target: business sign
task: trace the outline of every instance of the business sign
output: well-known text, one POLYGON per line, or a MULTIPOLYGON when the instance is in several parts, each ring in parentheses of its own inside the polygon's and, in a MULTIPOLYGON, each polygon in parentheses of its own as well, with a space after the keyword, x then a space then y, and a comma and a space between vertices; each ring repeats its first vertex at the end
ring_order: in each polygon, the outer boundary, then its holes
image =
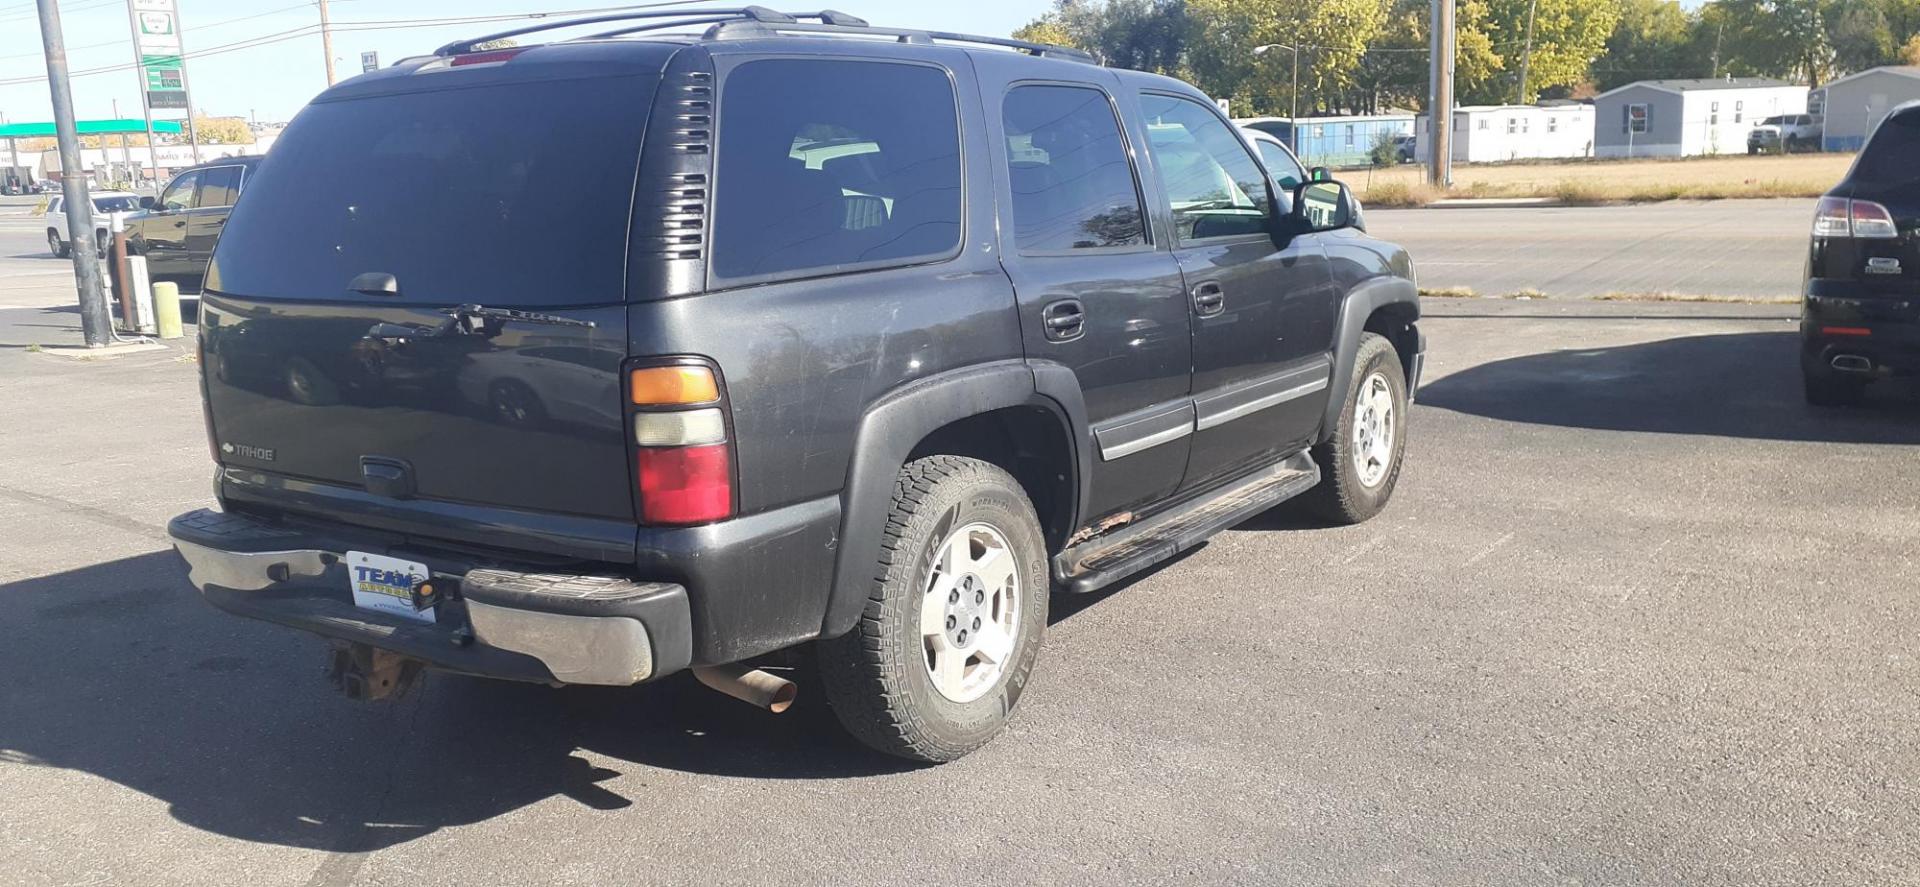
POLYGON ((133 15, 135 44, 140 60, 148 106, 154 109, 186 109, 190 106, 186 92, 178 13, 174 0, 130 0, 133 15))
POLYGON ((361 63, 363 73, 377 70, 379 66, 377 51, 370 51, 361 53, 361 63))

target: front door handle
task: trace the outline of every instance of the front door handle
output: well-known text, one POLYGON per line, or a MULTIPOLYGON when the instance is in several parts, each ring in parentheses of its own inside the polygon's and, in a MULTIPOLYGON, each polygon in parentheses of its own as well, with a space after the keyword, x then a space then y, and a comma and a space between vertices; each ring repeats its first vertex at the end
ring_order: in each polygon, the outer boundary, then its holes
POLYGON ((1225 307, 1224 290, 1218 282, 1208 281, 1193 286, 1191 293, 1195 310, 1202 316, 1213 316, 1222 313, 1225 307))
POLYGON ((1051 303, 1044 307, 1041 315, 1045 338, 1049 341, 1064 342, 1076 339, 1085 332, 1085 306, 1079 299, 1066 299, 1051 303))

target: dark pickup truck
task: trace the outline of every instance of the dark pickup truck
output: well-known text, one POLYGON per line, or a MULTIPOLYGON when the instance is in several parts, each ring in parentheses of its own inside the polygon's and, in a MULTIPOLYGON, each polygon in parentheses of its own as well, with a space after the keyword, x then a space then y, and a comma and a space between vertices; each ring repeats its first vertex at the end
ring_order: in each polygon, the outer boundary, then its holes
POLYGON ((334 86, 303 111, 254 174, 213 256, 202 303, 203 384, 219 508, 179 516, 170 529, 195 584, 216 607, 334 639, 336 678, 365 697, 394 693, 422 668, 550 684, 632 685, 688 669, 711 686, 778 711, 795 687, 749 660, 805 644, 817 651, 819 686, 848 730, 877 749, 920 760, 952 760, 988 741, 1004 726, 1037 661, 1051 594, 1103 589, 1294 496, 1332 522, 1361 522, 1382 509, 1396 484, 1424 347, 1408 254, 1355 228, 1356 204, 1337 181, 1280 188, 1211 100, 1179 80, 1103 67, 1074 50, 1002 39, 884 28, 835 12, 796 16, 750 8, 604 15, 582 38, 497 51, 480 43, 564 26, 550 23, 453 45, 334 86))

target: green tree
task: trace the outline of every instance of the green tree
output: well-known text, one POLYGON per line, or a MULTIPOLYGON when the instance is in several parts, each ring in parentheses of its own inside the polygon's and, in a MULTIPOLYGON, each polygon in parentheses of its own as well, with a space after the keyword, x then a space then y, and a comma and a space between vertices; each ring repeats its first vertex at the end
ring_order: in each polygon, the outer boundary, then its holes
POLYGON ((1302 114, 1353 110, 1352 96, 1362 59, 1387 19, 1387 9, 1377 0, 1326 0, 1310 3, 1303 0, 1188 0, 1185 6, 1190 25, 1189 63, 1201 86, 1215 96, 1232 98, 1236 106, 1257 113, 1285 113, 1294 103, 1292 52, 1282 51, 1256 56, 1253 48, 1269 43, 1300 46, 1298 101, 1302 114))
POLYGON ((1188 31, 1183 0, 1056 0, 1051 10, 1013 33, 1015 38, 1082 49, 1109 66, 1171 74, 1180 72, 1188 31))
POLYGON ((1585 80, 1594 61, 1602 55, 1621 15, 1618 0, 1489 0, 1484 33, 1504 62, 1511 78, 1499 78, 1461 92, 1469 102, 1494 103, 1535 100, 1543 88, 1573 86, 1585 80), (1527 73, 1523 97, 1518 79, 1523 65, 1527 73))
POLYGON ((1676 0, 1620 0, 1618 21, 1601 57, 1594 64, 1591 75, 1598 90, 1610 90, 1639 80, 1711 77, 1710 60, 1696 43, 1692 19, 1676 0))

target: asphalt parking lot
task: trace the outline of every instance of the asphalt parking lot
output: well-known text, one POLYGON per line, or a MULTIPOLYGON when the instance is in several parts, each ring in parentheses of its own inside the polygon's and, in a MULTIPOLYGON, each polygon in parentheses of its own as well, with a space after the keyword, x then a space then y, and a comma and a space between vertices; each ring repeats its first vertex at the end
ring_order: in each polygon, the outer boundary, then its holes
POLYGON ((1326 530, 1280 512, 1258 518, 1167 567, 1106 593, 1058 601, 1041 663, 1010 732, 977 754, 942 768, 910 768, 866 753, 842 736, 800 664, 801 703, 773 717, 679 679, 632 690, 549 689, 437 676, 397 705, 350 704, 324 685, 321 641, 222 615, 197 600, 163 534, 168 516, 208 503, 209 462, 188 348, 87 363, 28 353, 23 344, 76 319, 6 265, 0 276, 0 427, 0 881, 25 884, 986 883, 1861 885, 1920 881, 1920 664, 1914 646, 1920 399, 1897 389, 1861 411, 1817 412, 1800 404, 1790 307, 1443 301, 1429 303, 1431 356, 1402 483, 1388 512, 1363 527, 1326 530))

